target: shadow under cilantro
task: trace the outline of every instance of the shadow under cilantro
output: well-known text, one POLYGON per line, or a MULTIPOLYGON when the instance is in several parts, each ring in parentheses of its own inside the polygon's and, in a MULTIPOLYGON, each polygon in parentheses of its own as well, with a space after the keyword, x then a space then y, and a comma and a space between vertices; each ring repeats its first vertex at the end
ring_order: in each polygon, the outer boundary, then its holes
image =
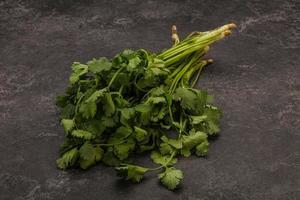
MULTIPOLYGON (((142 181, 138 183, 134 183, 121 177, 118 177, 116 181, 114 183, 113 187, 118 191, 125 191, 130 193, 132 190, 132 189, 136 187, 137 185, 141 187, 142 186, 146 184, 147 184, 147 183, 151 178, 149 177, 144 177, 142 181)), ((153 178, 155 177, 151 177, 153 178)))

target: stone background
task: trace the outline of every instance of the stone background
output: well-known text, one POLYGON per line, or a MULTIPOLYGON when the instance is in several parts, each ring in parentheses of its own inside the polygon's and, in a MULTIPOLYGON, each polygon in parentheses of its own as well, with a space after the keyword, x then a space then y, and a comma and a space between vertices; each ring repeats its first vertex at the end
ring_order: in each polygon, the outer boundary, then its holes
MULTIPOLYGON (((192 200, 300 200, 300 47, 300 0, 273 1, 255 0, 248 1, 236 0, 185 0, 144 1, 132 0, 109 0, 103 1, 87 0, 1 0, 0 6, 0 200, 50 200, 113 199, 162 200, 169 199, 192 200), (177 166, 184 171, 185 178, 180 188, 173 193, 160 186, 155 176, 148 176, 141 184, 135 185, 120 180, 112 169, 99 165, 85 172, 78 170, 59 171, 55 165, 59 147, 63 140, 63 131, 58 122, 58 110, 54 104, 55 95, 64 91, 70 72, 70 65, 74 60, 84 62, 94 57, 112 56, 125 48, 145 48, 155 52, 170 46, 170 26, 176 24, 181 36, 195 30, 207 30, 229 22, 235 22, 239 26, 232 36, 212 46, 209 56, 216 61, 204 70, 199 87, 207 90, 215 96, 215 103, 223 109, 224 113, 221 136, 212 143, 208 158, 199 158, 181 159, 177 166)), ((147 155, 141 162, 147 162, 147 155)))

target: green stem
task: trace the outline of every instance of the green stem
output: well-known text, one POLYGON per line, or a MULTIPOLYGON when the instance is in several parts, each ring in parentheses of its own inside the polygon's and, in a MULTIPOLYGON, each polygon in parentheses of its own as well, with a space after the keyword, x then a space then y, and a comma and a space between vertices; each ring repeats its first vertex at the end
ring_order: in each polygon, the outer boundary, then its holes
POLYGON ((174 93, 176 88, 177 88, 177 85, 179 81, 187 70, 189 69, 192 64, 202 56, 202 52, 201 54, 191 55, 193 56, 192 58, 182 70, 178 73, 173 82, 171 86, 169 92, 170 90, 170 94, 173 94, 174 93))
POLYGON ((108 90, 118 75, 123 69, 125 67, 122 67, 118 69, 114 74, 107 87, 108 90))
POLYGON ((177 150, 174 150, 171 155, 169 159, 168 160, 165 165, 162 166, 166 167, 168 166, 168 165, 172 160, 176 154, 177 152, 177 150))
POLYGON ((195 86, 198 81, 202 70, 205 65, 204 63, 199 69, 197 74, 194 80, 191 85, 192 88, 195 86))
POLYGON ((75 116, 78 112, 78 111, 80 103, 82 100, 84 96, 83 94, 78 100, 75 107, 75 116))
POLYGON ((111 146, 123 144, 125 141, 122 141, 122 142, 110 144, 105 144, 93 143, 100 146, 111 146))
POLYGON ((168 108, 169 113, 171 121, 171 124, 173 124, 174 120, 172 112, 171 105, 169 105, 168 108))
POLYGON ((167 50, 159 55, 158 56, 164 60, 166 60, 178 54, 180 55, 183 52, 192 48, 199 49, 212 43, 223 38, 226 34, 223 33, 233 27, 227 26, 229 25, 225 25, 212 31, 208 32, 204 34, 195 35, 194 37, 189 38, 175 46, 174 47, 167 50))
POLYGON ((160 167, 152 168, 148 168, 148 171, 154 171, 162 169, 164 166, 158 166, 160 167))

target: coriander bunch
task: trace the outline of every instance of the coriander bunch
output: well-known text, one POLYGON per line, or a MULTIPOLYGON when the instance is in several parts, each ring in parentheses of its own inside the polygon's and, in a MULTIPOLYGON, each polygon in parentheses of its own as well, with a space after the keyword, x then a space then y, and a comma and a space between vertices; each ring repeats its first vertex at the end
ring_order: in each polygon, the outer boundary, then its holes
POLYGON ((92 60, 84 64, 75 61, 72 66, 72 73, 70 77, 70 83, 65 93, 57 98, 57 104, 61 109, 61 123, 65 131, 65 140, 61 148, 60 157, 57 161, 57 166, 61 169, 66 169, 75 166, 86 169, 100 162, 115 167, 119 175, 134 182, 140 182, 146 173, 159 171, 158 177, 163 185, 170 189, 175 189, 183 177, 182 171, 174 167, 178 156, 188 157, 193 154, 203 156, 207 155, 209 144, 208 138, 219 133, 219 120, 221 116, 221 111, 211 104, 212 98, 204 91, 194 88, 203 67, 213 61, 203 57, 209 49, 209 45, 221 39, 230 34, 230 29, 234 28, 235 24, 228 24, 211 31, 203 32, 193 32, 180 42, 174 26, 172 36, 174 43, 172 47, 158 54, 155 54, 143 49, 135 51, 127 49, 116 55, 113 59, 101 58, 92 60), (151 152, 151 158, 157 166, 152 167, 140 166, 132 163, 132 159, 136 153, 151 152))

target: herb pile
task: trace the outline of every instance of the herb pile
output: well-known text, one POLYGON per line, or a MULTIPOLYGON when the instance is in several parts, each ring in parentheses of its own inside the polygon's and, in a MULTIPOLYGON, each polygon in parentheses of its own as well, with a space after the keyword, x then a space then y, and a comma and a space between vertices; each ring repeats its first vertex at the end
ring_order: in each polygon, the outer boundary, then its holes
POLYGON ((208 138, 219 133, 219 120, 221 116, 221 111, 211 104, 211 97, 204 91, 194 88, 203 67, 213 61, 203 57, 209 49, 209 45, 221 39, 230 34, 230 29, 234 28, 235 24, 228 24, 211 31, 203 32, 193 32, 180 42, 174 26, 172 36, 175 44, 170 48, 158 54, 141 49, 135 51, 127 49, 118 54, 112 59, 104 58, 94 59, 84 64, 73 62, 69 86, 66 90, 65 94, 57 97, 57 104, 61 109, 61 123, 66 133, 64 142, 61 148, 60 157, 57 161, 57 166, 61 169, 66 169, 73 166, 78 166, 82 169, 86 169, 100 162, 115 168, 119 175, 134 182, 140 182, 146 173, 157 171, 161 183, 169 189, 175 189, 183 178, 183 172, 173 166, 177 161, 176 157, 181 156, 188 157, 193 154, 200 156, 207 155, 209 144, 208 138), (152 167, 139 166, 131 163, 135 153, 151 152, 151 159, 158 166, 152 167))

